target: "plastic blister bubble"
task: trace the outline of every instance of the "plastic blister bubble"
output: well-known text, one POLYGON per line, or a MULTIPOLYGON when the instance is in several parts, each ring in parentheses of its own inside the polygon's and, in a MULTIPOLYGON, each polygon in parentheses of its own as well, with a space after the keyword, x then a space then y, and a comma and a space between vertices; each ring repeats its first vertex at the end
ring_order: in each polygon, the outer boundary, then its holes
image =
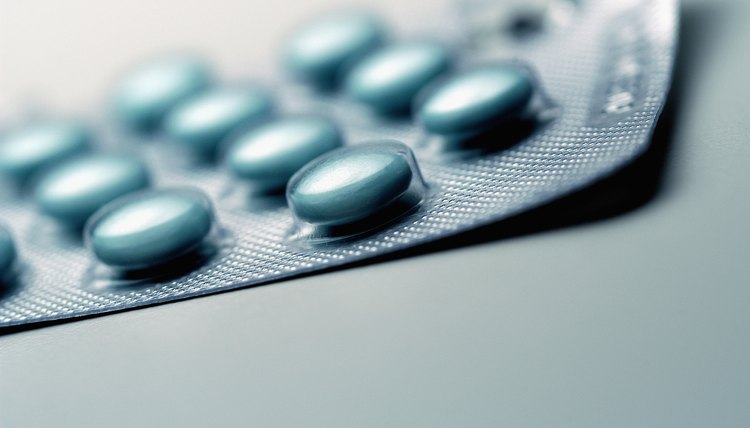
POLYGON ((215 217, 213 205, 207 196, 200 189, 180 187, 136 192, 111 202, 103 207, 87 222, 84 232, 84 244, 93 256, 85 283, 91 288, 102 289, 155 283, 166 278, 178 278, 207 264, 219 254, 231 246, 231 234, 220 225, 215 217), (187 226, 181 228, 179 222, 187 226))
POLYGON ((290 239, 305 244, 328 244, 343 240, 352 240, 391 224, 417 210, 427 195, 428 188, 422 176, 413 153, 405 144, 393 141, 366 142, 332 151, 310 162, 293 176, 288 184, 286 199, 295 221, 290 239))

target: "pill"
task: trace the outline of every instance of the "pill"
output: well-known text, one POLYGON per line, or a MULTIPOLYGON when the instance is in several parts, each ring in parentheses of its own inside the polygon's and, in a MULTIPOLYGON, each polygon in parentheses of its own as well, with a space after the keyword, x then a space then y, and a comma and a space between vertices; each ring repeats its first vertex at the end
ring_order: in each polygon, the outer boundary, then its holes
POLYGON ((248 88, 228 88, 207 92, 197 96, 178 107, 169 114, 165 122, 165 132, 170 139, 200 155, 213 155, 221 142, 229 135, 243 127, 248 126, 268 118, 273 110, 273 103, 269 95, 260 90, 248 88))
POLYGON ((211 77, 208 67, 199 60, 192 58, 168 58, 143 65, 126 76, 116 89, 114 97, 114 108, 116 116, 127 126, 134 130, 145 132, 153 131, 158 128, 169 111, 184 101, 206 89, 210 85, 211 77))
POLYGON ((293 116, 275 120, 239 137, 228 150, 226 161, 231 172, 239 178, 250 182, 263 189, 283 188, 291 176, 306 164, 317 157, 342 145, 341 133, 334 122, 325 118, 310 116, 293 116))
POLYGON ((34 193, 34 197, 40 211, 66 225, 73 227, 81 227, 94 212, 107 203, 123 195, 148 187, 150 181, 146 165, 137 157, 131 155, 113 154, 93 154, 69 160, 51 169, 37 182, 34 193))
POLYGON ((424 127, 432 133, 446 135, 476 132, 517 117, 528 105, 532 98, 534 88, 529 73, 520 67, 509 65, 477 68, 457 74, 440 85, 426 97, 419 110, 419 118, 424 127))
POLYGON ((0 174, 21 182, 44 169, 73 156, 83 153, 89 148, 91 137, 85 128, 77 123, 64 121, 51 121, 31 124, 24 127, 5 136, 0 142, 0 174))
POLYGON ((16 248, 12 237, 7 228, 0 224, 0 281, 5 281, 11 275, 16 258, 16 248))
POLYGON ((347 148, 339 149, 313 161, 293 177, 287 190, 287 200, 292 211, 297 218, 310 224, 322 226, 332 226, 345 225, 364 220, 375 215, 395 201, 409 189, 413 176, 411 166, 405 156, 377 145, 366 144, 347 148))
POLYGON ((451 61, 447 49, 438 43, 428 42, 409 42, 382 49, 372 54, 356 65, 347 77, 346 88, 348 94, 354 99, 384 113, 403 112, 408 110, 418 92, 432 80, 448 69, 451 61))
POLYGON ((292 75, 309 82, 319 87, 329 87, 335 85, 345 69, 350 66, 357 60, 380 45, 384 39, 384 29, 380 22, 372 16, 361 12, 350 12, 324 17, 304 27, 292 36, 285 49, 285 64, 292 75))
POLYGON ((207 197, 201 191, 189 189, 165 189, 146 191, 118 199, 105 206, 91 218, 86 228, 86 243, 100 262, 110 266, 127 269, 137 269, 155 266, 175 259, 198 248, 210 232, 213 222, 212 209, 207 197))

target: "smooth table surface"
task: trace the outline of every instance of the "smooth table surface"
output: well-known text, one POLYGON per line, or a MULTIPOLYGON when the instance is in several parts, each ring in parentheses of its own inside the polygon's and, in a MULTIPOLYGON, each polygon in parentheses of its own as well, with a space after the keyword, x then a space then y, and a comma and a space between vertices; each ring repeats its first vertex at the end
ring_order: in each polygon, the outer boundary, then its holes
MULTIPOLYGON (((548 426, 750 427, 750 225, 750 109, 746 79, 749 14, 745 2, 704 1, 685 2, 688 60, 682 63, 680 92, 660 191, 648 204, 620 215, 598 221, 212 296, 0 336, 0 427, 72 426, 357 426, 451 427, 548 426)), ((27 61, 11 68, 0 82, 10 88, 47 87, 55 105, 67 106, 93 95, 106 72, 133 59, 137 47, 87 61, 106 64, 91 77, 93 88, 83 85, 76 96, 42 75, 40 53, 17 54, 23 43, 0 42, 1 59, 27 61)), ((43 7, 54 9, 37 18, 61 32, 60 40, 49 40, 49 50, 61 59, 59 82, 74 74, 79 59, 63 58, 64 48, 87 48, 89 41, 65 31, 62 5, 33 1, 8 4, 7 23, 0 17, 0 35, 22 31, 15 18, 43 7)), ((154 22, 178 2, 155 2, 152 6, 100 2, 116 10, 83 27, 120 28, 138 8, 152 8, 155 15, 141 22, 141 29, 154 35, 155 45, 196 33, 223 47, 225 42, 200 26, 176 23, 169 37, 154 22)), ((277 32, 314 8, 308 4, 273 13, 257 31, 277 32)), ((227 28, 239 31, 244 4, 217 11, 227 28)), ((86 4, 96 18, 99 2, 65 2, 69 15, 86 4)), ((132 41, 114 40, 116 47, 143 45, 146 36, 138 33, 132 41)), ((185 8, 199 14, 211 5, 185 1, 185 8)), ((40 35, 25 41, 32 49, 44 44, 40 35)), ((229 50, 217 54, 231 70, 229 50)), ((250 14, 244 20, 259 24, 264 19, 250 14)), ((207 25, 219 25, 206 11, 207 25)))

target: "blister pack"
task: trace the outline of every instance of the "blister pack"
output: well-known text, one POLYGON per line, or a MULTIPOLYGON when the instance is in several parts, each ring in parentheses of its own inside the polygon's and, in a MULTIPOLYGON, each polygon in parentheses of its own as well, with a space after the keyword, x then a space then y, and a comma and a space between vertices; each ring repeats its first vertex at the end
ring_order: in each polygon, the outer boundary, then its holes
POLYGON ((286 78, 255 84, 216 82, 207 64, 193 58, 171 58, 146 65, 127 74, 112 96, 117 121, 93 120, 82 125, 48 119, 6 128, 0 135, 0 168, 4 185, 0 213, 0 270, 4 284, 0 299, 0 327, 67 319, 177 300, 309 274, 412 247, 495 222, 553 200, 600 179, 633 160, 646 149, 669 90, 676 43, 677 7, 676 0, 574 0, 510 2, 462 0, 454 13, 438 13, 418 39, 388 31, 388 18, 353 11, 319 19, 293 33, 282 55, 286 78))

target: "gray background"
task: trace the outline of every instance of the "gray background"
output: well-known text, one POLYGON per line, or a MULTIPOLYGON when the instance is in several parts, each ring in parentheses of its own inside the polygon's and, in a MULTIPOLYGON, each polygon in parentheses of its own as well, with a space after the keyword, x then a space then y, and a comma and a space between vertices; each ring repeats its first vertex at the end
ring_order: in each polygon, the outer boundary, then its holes
MULTIPOLYGON (((731 426, 750 427, 750 267, 748 263, 750 123, 747 47, 750 40, 748 5, 743 1, 685 1, 685 30, 675 100, 656 138, 654 151, 626 173, 568 202, 444 244, 439 252, 176 303, 0 336, 0 426, 447 426, 731 426)), ((0 119, 35 107, 30 99, 56 110, 77 110, 100 101, 114 74, 145 55, 186 45, 206 52, 229 77, 253 73, 252 64, 273 62, 278 39, 300 19, 343 1, 287 2, 276 8, 249 0, 128 2, 77 0, 61 2, 0 0, 0 119)), ((403 26, 428 3, 389 0, 373 7, 401 16, 403 26)))

